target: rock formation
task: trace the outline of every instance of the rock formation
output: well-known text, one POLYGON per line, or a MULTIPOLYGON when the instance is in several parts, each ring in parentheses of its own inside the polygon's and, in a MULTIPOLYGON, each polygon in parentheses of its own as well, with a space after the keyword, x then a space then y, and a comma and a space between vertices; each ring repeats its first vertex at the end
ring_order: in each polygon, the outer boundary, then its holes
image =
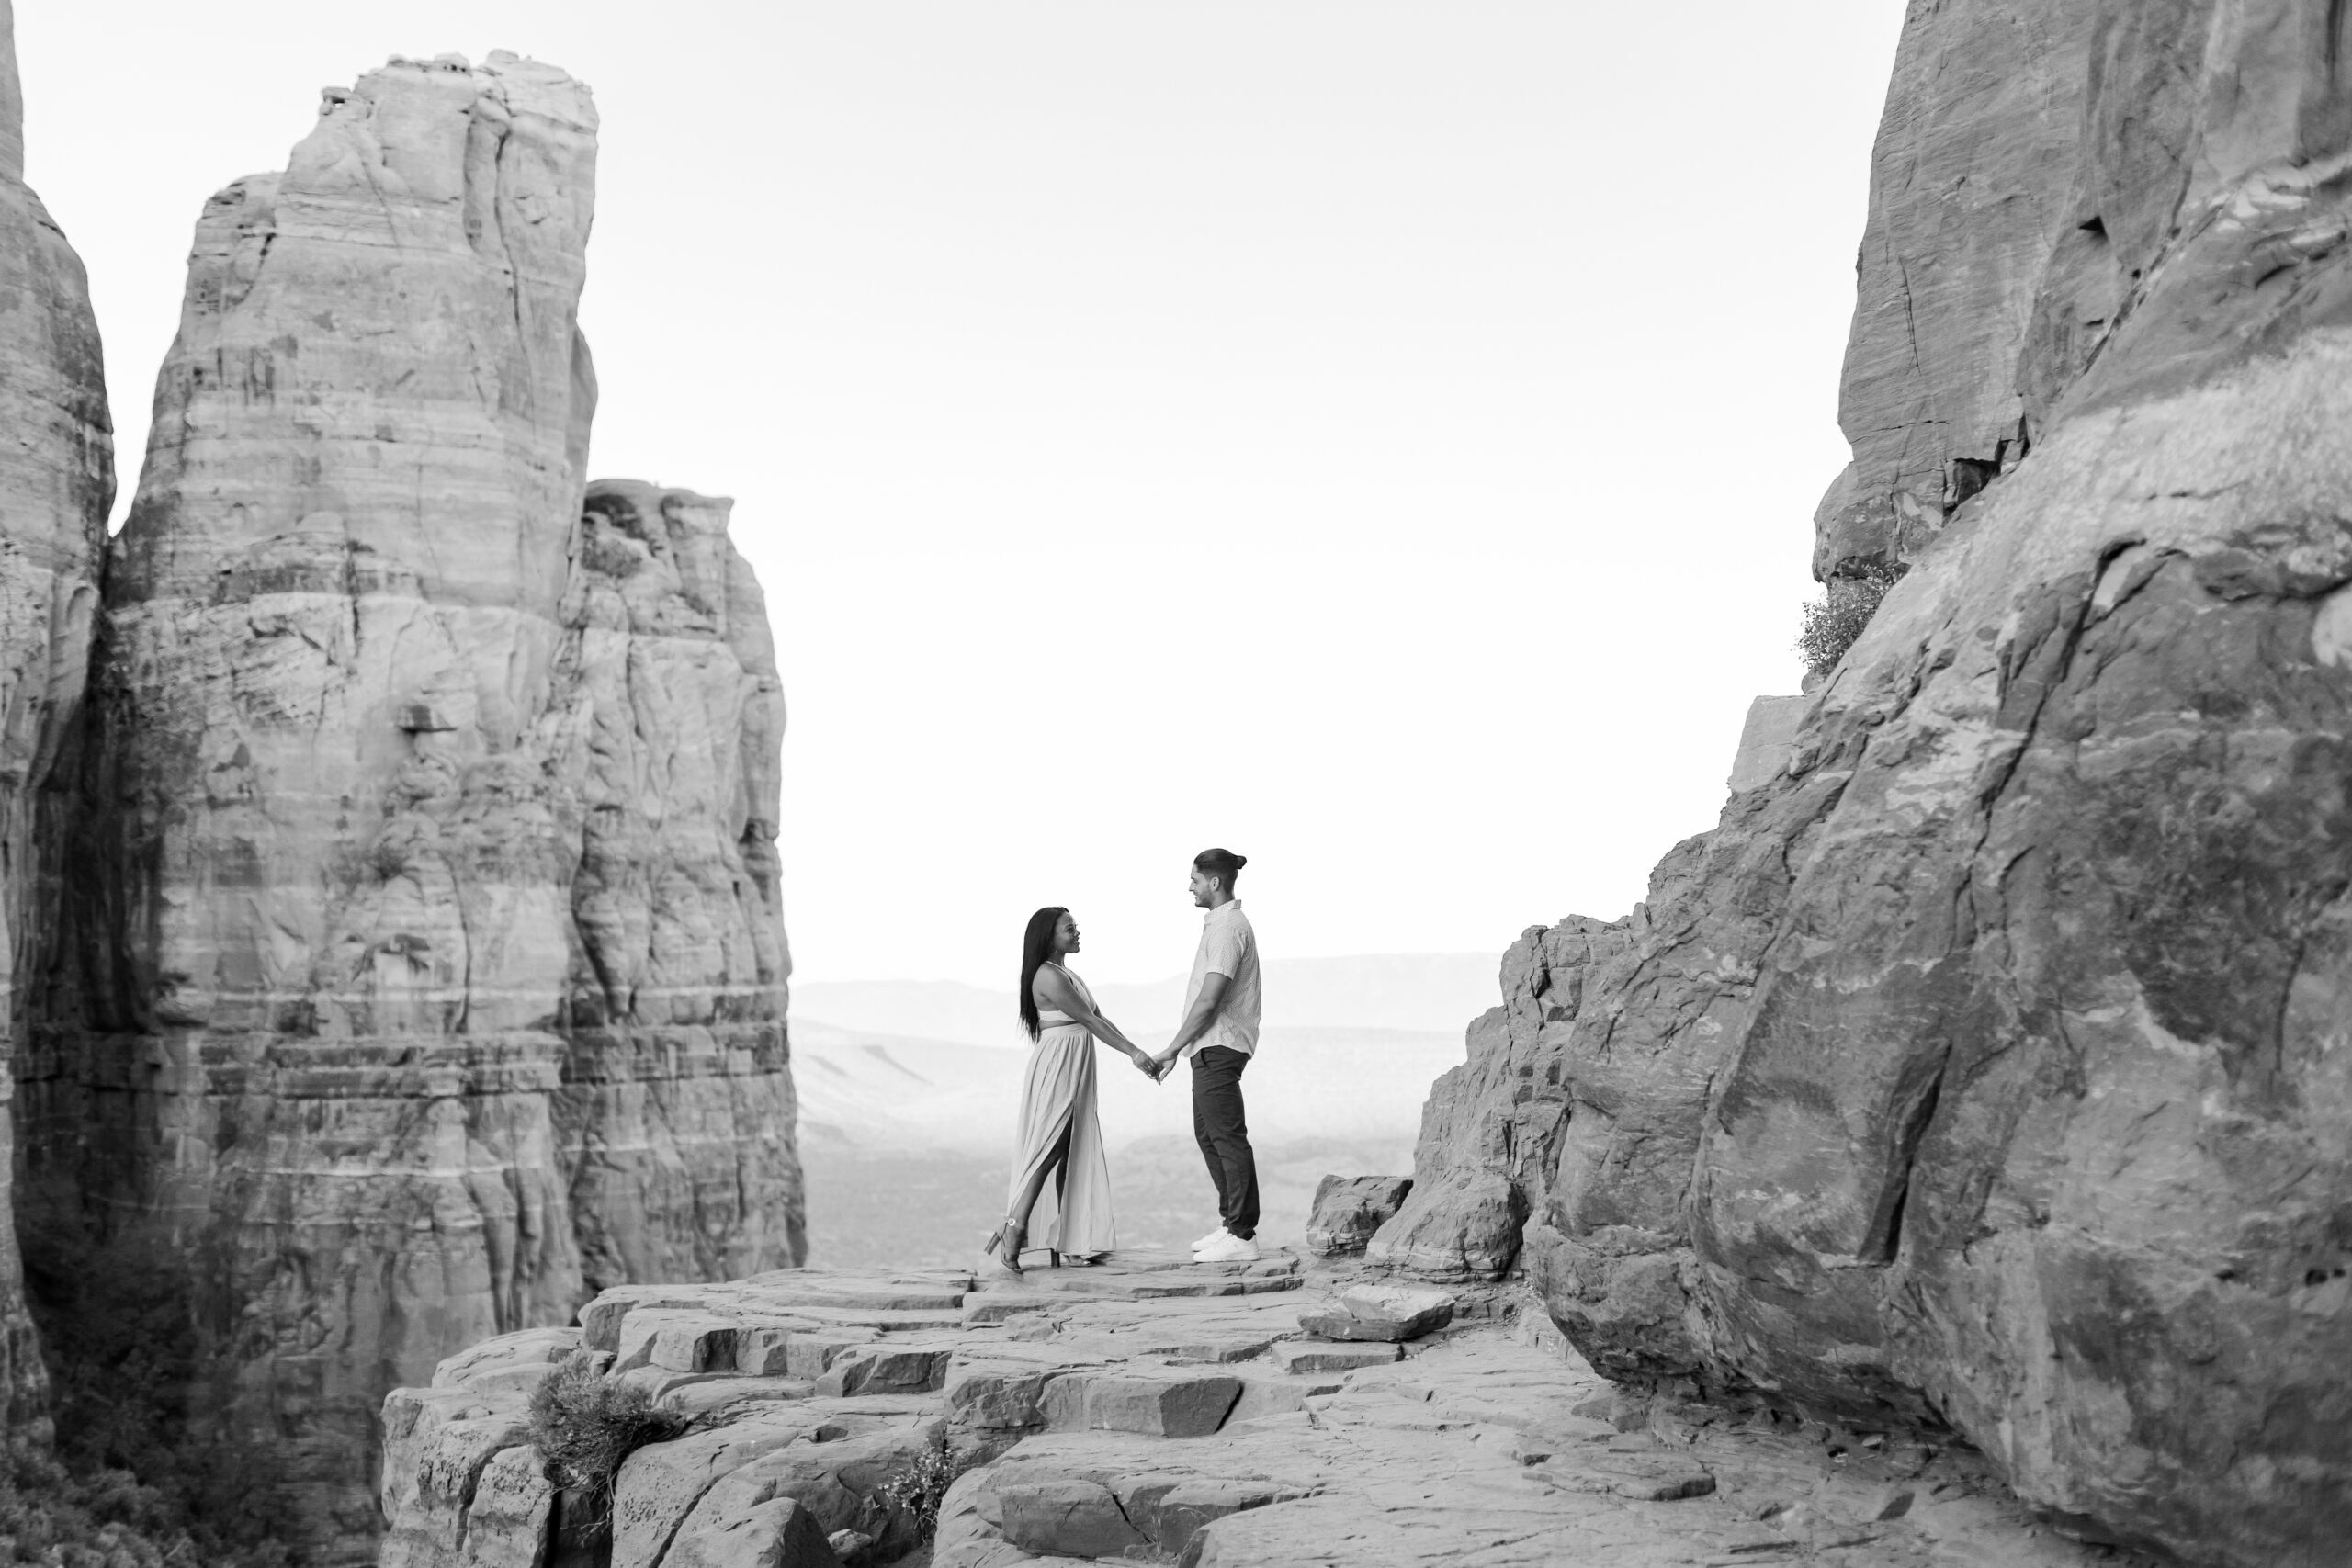
POLYGON ((1793 1423, 1663 1397, 1619 1397, 1527 1316, 1518 1288, 1436 1292, 1363 1283, 1346 1262, 1306 1271, 1288 1254, 1248 1265, 1201 1265, 1168 1253, 1121 1252, 1098 1269, 1047 1269, 978 1291, 969 1273, 780 1270, 728 1284, 615 1289, 582 1308, 578 1327, 512 1333, 449 1358, 424 1385, 387 1397, 382 1568, 512 1568, 608 1559, 612 1568, 862 1568, 913 1561, 942 1568, 1028 1568, 1079 1560, 1222 1568, 1555 1568, 1566 1562, 1645 1568, 1740 1562, 1998 1563, 2004 1568, 2154 1568, 2039 1529, 1965 1448, 1793 1423), (693 1426, 627 1454, 613 1475, 608 1538, 581 1529, 579 1494, 557 1492, 530 1440, 528 1400, 557 1368, 569 1387, 630 1389, 693 1426), (949 1479, 926 1551, 918 1499, 949 1479))
POLYGON ((592 210, 595 116, 586 89, 553 68, 498 53, 486 63, 396 61, 327 99, 283 175, 241 179, 210 200, 198 225, 180 333, 158 380, 153 432, 136 505, 109 558, 63 953, 46 976, 39 1048, 24 1065, 28 1237, 74 1258, 132 1259, 196 1317, 190 1384, 224 1437, 271 1447, 346 1556, 373 1534, 374 1415, 385 1391, 479 1337, 563 1320, 595 1288, 636 1279, 703 1279, 796 1261, 803 1251, 775 855, 781 701, 757 584, 726 543, 727 502, 634 483, 583 483, 594 378, 575 322, 592 210))
POLYGON ((2049 419, 2048 400, 2022 389, 2018 373, 2025 325, 2055 257, 2079 250, 2070 195, 2097 0, 1969 0, 1961 6, 1910 6, 1872 160, 1869 220, 1857 258, 1858 299, 1841 389, 1840 418, 1854 460, 1831 486, 1816 517, 1815 575, 1823 579, 1916 551, 1972 495, 2022 459, 2049 419))
POLYGON ((784 706, 763 596, 750 568, 727 540, 730 502, 628 480, 589 485, 555 682, 563 743, 554 759, 577 822, 567 833, 574 952, 559 1025, 569 1047, 559 1112, 585 1284, 725 1278, 805 1256, 804 1217, 785 1029, 787 973, 775 855, 784 706))
MULTIPOLYGON (((74 723, 85 691, 107 519, 113 494, 112 438, 98 336, 81 263, 24 179, 24 126, 9 0, 0 0, 0 426, 9 434, 0 444, 0 987, 6 989, 6 1048, 14 1057, 26 1050, 31 983, 52 953, 62 813, 56 785, 72 778, 74 723)), ((40 1418, 45 1377, 26 1310, 15 1229, 0 1224, 0 1431, 40 1418)), ((0 1214, 10 1201, 13 1156, 0 1143, 0 1214)), ((0 1121, 0 1140, 14 1136, 0 1121)))
POLYGON ((1410 1179, 1325 1176, 1314 1194, 1306 1229, 1306 1244, 1311 1253, 1322 1257, 1363 1251, 1379 1227, 1394 1215, 1412 1189, 1410 1179))
POLYGON ((1470 1060, 1433 1097, 1411 1198, 1369 1251, 1428 1271, 1494 1269, 1505 1219, 1524 1213, 1525 1260, 1557 1322, 1602 1371, 1760 1393, 1815 1414, 1964 1433, 2038 1506, 2202 1562, 2304 1568, 2339 1562, 2352 1518, 2352 75, 2339 7, 2309 0, 1922 4, 1912 6, 1882 135, 1845 407, 1857 460, 1822 514, 1817 567, 1894 555, 1910 570, 1811 703, 1783 770, 1734 796, 1714 832, 1676 848, 1632 918, 1531 931, 1504 961, 1507 1005, 1473 1028, 1470 1060))
POLYGON ((1760 695, 1752 700, 1738 743, 1726 787, 1735 794, 1765 785, 1783 771, 1793 748, 1795 735, 1810 705, 1804 696, 1760 695))

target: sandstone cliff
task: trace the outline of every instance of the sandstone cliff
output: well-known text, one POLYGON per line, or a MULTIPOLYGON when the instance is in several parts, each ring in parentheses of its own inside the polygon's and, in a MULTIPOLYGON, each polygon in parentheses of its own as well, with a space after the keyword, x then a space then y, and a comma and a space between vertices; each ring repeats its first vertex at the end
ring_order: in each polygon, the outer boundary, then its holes
MULTIPOLYGON (((6 1050, 21 1054, 28 1035, 28 997, 51 950, 62 813, 54 785, 72 777, 74 723, 85 690, 107 517, 113 497, 112 441, 98 337, 81 263, 24 179, 24 131, 10 3, 0 0, 0 425, 8 434, 0 444, 0 987, 6 987, 6 1050)), ((26 1312, 15 1228, 0 1224, 0 1430, 14 1430, 40 1416, 44 1372, 26 1312)), ((11 1200, 12 1152, 0 1142, 0 1213, 11 1200)), ((0 1140, 13 1137, 0 1120, 0 1140)))
POLYGON ((570 908, 577 945, 560 1024, 569 1047, 559 1117, 585 1284, 728 1278, 806 1255, 805 1223, 785 1026, 787 975, 775 849, 784 709, 763 600, 750 568, 727 541, 730 502, 628 480, 590 484, 556 676, 563 743, 554 757, 577 813, 570 908))
POLYGON ((1471 1060, 1432 1099, 1413 1196, 1371 1252, 1426 1270, 1490 1267, 1498 1217, 1525 1213, 1525 1261, 1569 1337, 1605 1371, 1759 1392, 1812 1412, 1965 1434, 2041 1506, 2206 1562, 2320 1568, 2352 1529, 2352 827, 2344 795, 2352 743, 2352 86, 2339 8, 2312 0, 2000 3, 1914 4, 1883 132, 1846 400, 1863 497, 1933 499, 1916 531, 1826 506, 1818 561, 1894 552, 1911 568, 1809 708, 1784 771, 1733 797, 1714 832, 1676 848, 1631 919, 1532 931, 1504 961, 1507 1007, 1473 1029, 1471 1060))
POLYGON ((283 175, 241 179, 211 199, 198 228, 179 336, 161 373, 141 491, 109 559, 63 959, 49 973, 39 1048, 23 1066, 28 1233, 62 1270, 95 1257, 193 1311, 192 1404, 225 1438, 260 1445, 303 1489, 308 1521, 353 1551, 372 1534, 374 1413, 385 1392, 479 1337, 564 1319, 594 1289, 633 1279, 711 1277, 797 1261, 803 1248, 774 848, 780 699, 757 586, 725 541, 727 503, 644 486, 583 484, 594 378, 575 322, 593 204, 595 117, 587 90, 552 68, 503 54, 394 62, 327 98, 283 175))
POLYGON ((2079 249, 2070 197, 2095 6, 2087 0, 1971 0, 1960 6, 1910 6, 1871 164, 1870 215, 1857 257, 1857 304, 1841 386, 1840 422, 1855 454, 1820 504, 1814 567, 1819 578, 1909 554, 1935 536, 1959 504, 2023 458, 2049 417, 2046 404, 2021 390, 2018 368, 2028 320, 2055 255, 2079 249))

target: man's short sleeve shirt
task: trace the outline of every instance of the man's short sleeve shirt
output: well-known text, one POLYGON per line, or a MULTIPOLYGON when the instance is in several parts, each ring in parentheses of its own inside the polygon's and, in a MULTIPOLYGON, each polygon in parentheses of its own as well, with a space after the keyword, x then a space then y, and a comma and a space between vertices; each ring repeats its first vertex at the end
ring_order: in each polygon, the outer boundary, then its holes
POLYGON ((1183 1054, 1188 1056, 1204 1047, 1217 1046, 1253 1055, 1259 1038, 1261 1006, 1259 956, 1253 931, 1237 898, 1208 912, 1185 996, 1183 1016, 1188 1016, 1210 973, 1225 975, 1229 979, 1216 1016, 1206 1032, 1183 1054))

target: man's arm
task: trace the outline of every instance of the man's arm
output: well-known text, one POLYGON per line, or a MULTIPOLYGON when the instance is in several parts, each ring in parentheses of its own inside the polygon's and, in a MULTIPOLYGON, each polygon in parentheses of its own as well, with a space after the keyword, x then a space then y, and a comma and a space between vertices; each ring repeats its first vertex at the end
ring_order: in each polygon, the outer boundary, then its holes
POLYGON ((1216 1016, 1222 998, 1230 984, 1230 977, 1221 973, 1211 972, 1204 976, 1202 988, 1170 1043, 1155 1059, 1161 1064, 1163 1070, 1206 1031, 1216 1016))

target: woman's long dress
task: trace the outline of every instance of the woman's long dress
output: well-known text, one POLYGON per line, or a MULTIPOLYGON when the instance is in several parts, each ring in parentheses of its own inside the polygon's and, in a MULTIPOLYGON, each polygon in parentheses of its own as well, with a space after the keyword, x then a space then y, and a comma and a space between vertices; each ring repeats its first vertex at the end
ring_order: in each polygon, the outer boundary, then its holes
MULTIPOLYGON (((1006 1211, 1010 1214, 1025 1187, 1052 1159, 1067 1131, 1068 1155, 1057 1177, 1046 1180, 1028 1222, 1027 1245, 1082 1256, 1114 1249, 1115 1239, 1108 1172, 1098 1117, 1094 1039, 1088 1029, 1059 1010, 1041 1010, 1040 1034, 1029 1052, 1006 1211)), ((1081 979, 1062 970, 1091 1007, 1093 998, 1081 979)))

